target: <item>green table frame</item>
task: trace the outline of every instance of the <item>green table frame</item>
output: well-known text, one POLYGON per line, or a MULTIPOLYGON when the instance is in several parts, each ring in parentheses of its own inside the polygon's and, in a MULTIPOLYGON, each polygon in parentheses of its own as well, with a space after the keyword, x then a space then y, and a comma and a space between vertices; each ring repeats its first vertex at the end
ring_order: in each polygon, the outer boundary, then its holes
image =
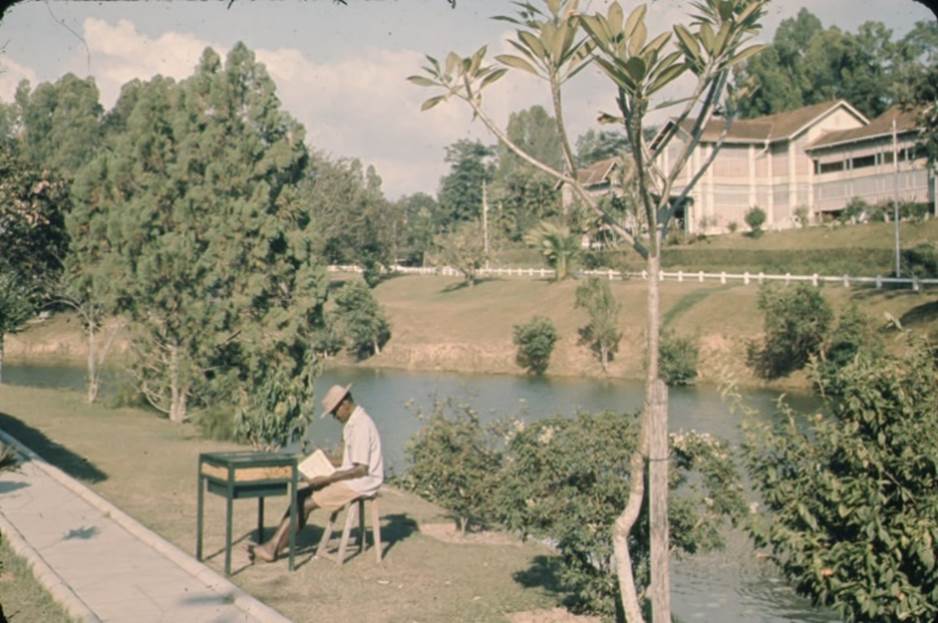
POLYGON ((289 570, 294 571, 294 554, 298 517, 297 501, 298 481, 297 456, 268 452, 237 451, 204 453, 199 454, 198 478, 196 559, 202 561, 204 490, 226 498, 225 574, 231 574, 232 513, 234 500, 258 498, 258 542, 263 538, 264 498, 268 496, 290 495, 289 570))

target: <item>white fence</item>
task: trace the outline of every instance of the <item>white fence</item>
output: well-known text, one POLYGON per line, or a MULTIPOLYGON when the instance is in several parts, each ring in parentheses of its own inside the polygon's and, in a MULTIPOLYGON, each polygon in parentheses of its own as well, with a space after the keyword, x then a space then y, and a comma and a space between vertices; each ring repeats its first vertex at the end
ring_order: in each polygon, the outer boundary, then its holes
MULTIPOLYGON (((910 287, 916 292, 927 286, 938 286, 938 279, 899 278, 878 276, 874 277, 860 277, 845 275, 836 276, 751 273, 732 273, 722 272, 718 273, 678 271, 674 272, 659 271, 658 281, 672 280, 680 282, 713 282, 718 281, 722 284, 741 281, 744 285, 759 284, 772 281, 785 283, 808 282, 815 286, 827 283, 840 285, 844 287, 861 286, 875 286, 878 290, 887 285, 910 287)), ((538 268, 482 268, 475 273, 480 277, 490 276, 546 279, 555 277, 554 269, 538 268)), ((403 274, 456 276, 461 276, 461 272, 451 267, 413 267, 394 265, 388 272, 403 274)), ((606 278, 610 280, 648 279, 647 271, 634 272, 607 270, 585 270, 575 272, 579 276, 585 276, 606 278)), ((354 265, 329 265, 329 272, 347 272, 360 273, 363 269, 354 265)))

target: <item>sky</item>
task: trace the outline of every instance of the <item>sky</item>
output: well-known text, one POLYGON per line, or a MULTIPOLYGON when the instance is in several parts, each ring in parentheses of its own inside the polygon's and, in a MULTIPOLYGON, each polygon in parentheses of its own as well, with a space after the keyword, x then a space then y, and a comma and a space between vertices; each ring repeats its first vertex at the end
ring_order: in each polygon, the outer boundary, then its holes
MULTIPOLYGON (((449 165, 444 162, 445 146, 465 137, 495 143, 479 121, 473 122, 466 105, 455 100, 420 113, 420 103, 434 93, 405 81, 408 75, 419 73, 425 54, 443 58, 451 49, 465 56, 486 44, 489 57, 507 51, 508 24, 489 17, 513 12, 508 0, 457 0, 455 9, 445 0, 347 0, 347 7, 328 0, 236 0, 228 10, 226 2, 161 1, 139 2, 73 2, 30 0, 9 8, 0 23, 0 100, 11 101, 17 84, 25 78, 33 85, 56 80, 67 72, 95 78, 105 110, 112 108, 122 84, 134 78, 146 80, 157 74, 182 79, 190 75, 207 45, 223 55, 240 40, 256 53, 276 83, 283 107, 305 126, 310 147, 335 158, 357 158, 376 167, 388 199, 420 191, 435 195, 449 165)), ((935 19, 927 9, 911 0, 771 0, 759 40, 770 41, 779 23, 807 6, 826 25, 853 32, 864 20, 882 21, 899 37, 918 21, 935 19)), ((613 90, 599 73, 588 69, 570 82, 564 105, 572 139, 593 126, 599 111, 614 112, 613 90)), ((485 108, 503 128, 511 111, 548 103, 543 83, 516 70, 486 90, 485 108)), ((646 19, 653 34, 685 22, 690 3, 684 0, 653 0, 646 19)), ((593 9, 605 10, 608 0, 582 0, 593 9)), ((625 0, 626 10, 636 3, 625 0)))

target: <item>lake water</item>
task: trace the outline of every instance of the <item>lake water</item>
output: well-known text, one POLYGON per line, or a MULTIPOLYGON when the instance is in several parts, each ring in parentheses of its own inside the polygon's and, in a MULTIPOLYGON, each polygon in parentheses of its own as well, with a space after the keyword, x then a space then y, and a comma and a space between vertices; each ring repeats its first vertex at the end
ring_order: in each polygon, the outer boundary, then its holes
MULTIPOLYGON (((416 410, 429 411, 435 399, 450 399, 473 406, 484 421, 508 414, 530 420, 555 414, 574 415, 578 410, 631 412, 640 409, 643 396, 641 381, 551 378, 543 379, 504 375, 485 375, 356 368, 342 368, 326 371, 317 383, 317 395, 321 397, 332 383, 352 384, 352 392, 373 418, 382 435, 387 464, 393 471, 402 469, 405 442, 419 427, 416 410)), ((815 609, 806 601, 796 596, 779 578, 771 566, 758 560, 748 538, 738 530, 729 532, 725 551, 672 560, 672 601, 675 616, 687 623, 697 621, 739 623, 814 623, 839 621, 832 613, 815 609)), ((690 429, 708 432, 733 442, 739 441, 738 416, 732 415, 715 387, 674 388, 670 393, 669 416, 671 430, 690 429)), ((4 365, 4 383, 49 387, 83 389, 84 370, 70 366, 4 365)), ((330 418, 313 422, 308 435, 313 446, 331 447, 337 445, 341 437, 340 425, 330 418)), ((766 417, 772 417, 778 393, 757 390, 744 392, 745 400, 766 417)), ((790 396, 788 402, 798 409, 810 409, 816 402, 809 396, 790 396)))

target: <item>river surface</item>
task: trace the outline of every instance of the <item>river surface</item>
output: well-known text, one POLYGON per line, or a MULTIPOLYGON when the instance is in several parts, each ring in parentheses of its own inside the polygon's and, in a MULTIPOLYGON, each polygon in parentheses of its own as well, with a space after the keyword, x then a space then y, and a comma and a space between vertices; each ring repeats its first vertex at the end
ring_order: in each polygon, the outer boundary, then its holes
MULTIPOLYGON (((317 396, 322 396, 332 383, 352 384, 352 394, 372 416, 382 436, 387 465, 392 472, 403 469, 405 441, 420 427, 417 411, 429 412, 437 398, 471 405, 485 421, 508 415, 530 420, 553 415, 573 415, 579 410, 633 412, 640 408, 643 395, 641 381, 558 378, 538 379, 518 376, 421 372, 381 369, 341 368, 326 371, 317 382, 317 396)), ((675 617, 684 622, 771 623, 815 623, 839 621, 831 612, 818 610, 790 590, 771 566, 758 559, 746 535, 733 529, 727 535, 727 547, 723 551, 672 560, 672 598, 675 617)), ((739 417, 731 412, 714 386, 671 389, 669 413, 670 428, 709 432, 736 444, 740 440, 739 417)), ((3 369, 4 382, 31 386, 83 389, 84 370, 70 366, 5 365, 3 369)), ((309 430, 309 441, 314 445, 329 448, 338 445, 341 435, 339 424, 330 418, 314 421, 309 430)), ((773 417, 778 392, 748 390, 743 393, 746 403, 767 418, 773 417)), ((811 396, 790 396, 787 402, 797 409, 809 409, 817 403, 811 396)), ((105 385, 102 392, 114 391, 105 385)))

